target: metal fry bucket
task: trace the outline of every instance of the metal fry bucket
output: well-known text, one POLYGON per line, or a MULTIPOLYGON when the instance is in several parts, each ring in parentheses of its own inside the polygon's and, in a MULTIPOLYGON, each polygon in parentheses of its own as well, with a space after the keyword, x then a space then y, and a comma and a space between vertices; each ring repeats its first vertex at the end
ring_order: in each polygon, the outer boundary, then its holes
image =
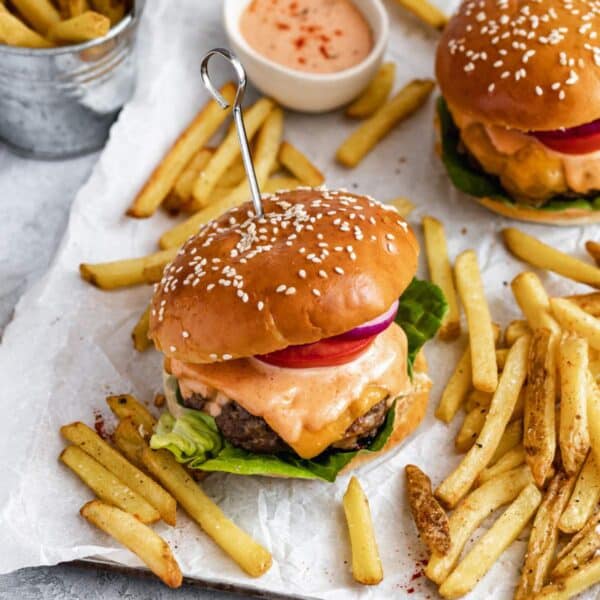
POLYGON ((42 159, 55 159, 73 157, 97 150, 104 145, 110 128, 124 103, 131 97, 135 84, 136 73, 134 51, 137 29, 143 3, 138 1, 134 15, 128 15, 111 29, 105 37, 82 44, 48 49, 31 49, 0 45, 0 139, 19 154, 42 159))

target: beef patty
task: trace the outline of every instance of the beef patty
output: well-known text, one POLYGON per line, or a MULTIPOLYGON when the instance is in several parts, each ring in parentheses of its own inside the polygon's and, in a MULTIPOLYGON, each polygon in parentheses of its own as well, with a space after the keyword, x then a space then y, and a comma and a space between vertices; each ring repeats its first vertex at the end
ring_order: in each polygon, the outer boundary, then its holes
MULTIPOLYGON (((255 453, 275 453, 291 450, 284 440, 261 418, 251 414, 233 400, 222 407, 221 413, 216 417, 216 423, 223 436, 233 445, 255 453)), ((344 438, 332 446, 345 450, 355 450, 363 447, 374 438, 378 430, 385 420, 388 409, 387 401, 384 399, 374 406, 364 415, 355 420, 345 433, 344 438)))

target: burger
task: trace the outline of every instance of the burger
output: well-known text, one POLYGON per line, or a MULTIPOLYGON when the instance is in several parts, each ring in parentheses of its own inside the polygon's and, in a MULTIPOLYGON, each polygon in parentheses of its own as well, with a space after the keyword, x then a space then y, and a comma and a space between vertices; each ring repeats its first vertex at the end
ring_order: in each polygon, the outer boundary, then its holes
POLYGON ((151 441, 152 448, 166 448, 191 469, 333 481, 342 469, 354 466, 394 447, 420 423, 425 411, 430 384, 420 350, 425 341, 434 336, 447 309, 442 293, 434 285, 415 279, 419 246, 411 229, 393 208, 345 191, 304 188, 263 197, 264 214, 256 218, 249 203, 234 208, 206 226, 186 242, 156 287, 151 308, 150 335, 164 355, 164 384, 168 411, 161 416, 151 441))
POLYGON ((443 33, 437 52, 436 72, 443 97, 438 106, 441 154, 449 175, 455 186, 495 212, 516 219, 563 225, 600 221, 600 2, 595 0, 478 0, 464 2, 443 33))

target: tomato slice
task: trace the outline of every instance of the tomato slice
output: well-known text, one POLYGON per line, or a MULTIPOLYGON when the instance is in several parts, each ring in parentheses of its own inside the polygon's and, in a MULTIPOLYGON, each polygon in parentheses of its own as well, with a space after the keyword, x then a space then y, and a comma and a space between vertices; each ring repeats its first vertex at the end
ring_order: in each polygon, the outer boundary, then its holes
POLYGON ((348 340, 340 339, 340 336, 325 339, 314 343, 288 347, 282 350, 255 357, 271 365, 288 368, 305 368, 324 367, 342 365, 355 359, 368 349, 376 335, 356 340, 348 340))
POLYGON ((600 150, 600 121, 595 121, 584 125, 563 130, 540 132, 532 132, 532 135, 538 139, 542 144, 551 149, 566 154, 577 155, 593 153, 600 150))

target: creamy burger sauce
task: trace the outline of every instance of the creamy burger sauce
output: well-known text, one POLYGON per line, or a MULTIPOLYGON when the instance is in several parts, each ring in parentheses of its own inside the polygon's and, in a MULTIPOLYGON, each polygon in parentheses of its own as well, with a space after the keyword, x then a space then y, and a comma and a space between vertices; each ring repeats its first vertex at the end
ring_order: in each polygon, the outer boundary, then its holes
POLYGON ((252 0, 240 18, 240 31, 250 46, 264 57, 289 68, 314 73, 329 73, 345 70, 363 61, 369 54, 373 46, 372 34, 368 23, 358 9, 348 0, 252 0))
MULTIPOLYGON (((594 190, 600 189, 600 151, 590 153, 582 155, 571 155, 557 152, 545 146, 535 138, 515 130, 493 125, 482 123, 491 142, 498 152, 508 156, 514 155, 522 148, 530 144, 538 144, 548 155, 556 157, 560 160, 568 187, 573 191, 584 194, 594 190)), ((462 130, 473 123, 480 122, 465 113, 452 107, 452 115, 458 127, 462 130)))
POLYGON ((335 367, 308 369, 286 369, 270 366, 251 358, 226 362, 198 365, 188 364, 174 359, 170 360, 170 371, 178 379, 182 395, 187 398, 192 393, 206 394, 208 386, 231 398, 253 415, 262 417, 290 446, 299 439, 304 430, 317 432, 339 419, 362 394, 367 387, 375 386, 381 388, 394 397, 411 387, 406 368, 407 342, 404 332, 398 325, 393 324, 379 335, 367 351, 357 359, 347 364, 335 367))

